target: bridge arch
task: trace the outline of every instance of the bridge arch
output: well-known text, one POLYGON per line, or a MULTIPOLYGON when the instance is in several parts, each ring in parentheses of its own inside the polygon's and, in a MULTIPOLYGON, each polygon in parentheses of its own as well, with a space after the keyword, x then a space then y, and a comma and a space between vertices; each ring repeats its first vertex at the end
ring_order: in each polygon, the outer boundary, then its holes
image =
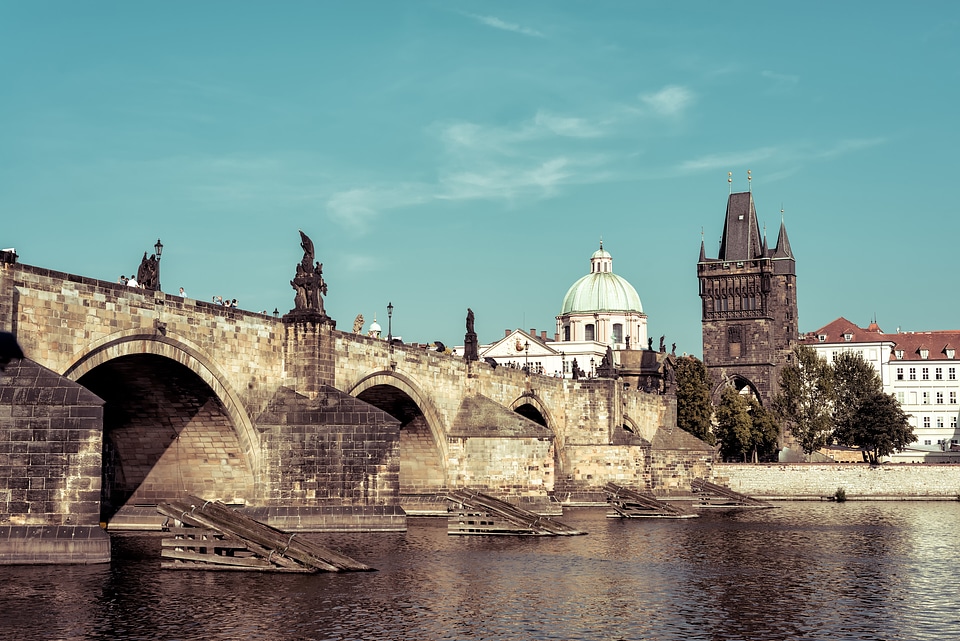
POLYGON ((347 390, 349 394, 375 406, 401 421, 401 491, 411 493, 434 490, 446 485, 448 476, 448 449, 446 439, 445 422, 433 403, 418 384, 410 377, 392 370, 381 370, 366 375, 347 390))
POLYGON ((254 470, 260 470, 260 444, 258 436, 239 396, 227 382, 226 377, 208 356, 187 340, 135 330, 130 330, 112 335, 90 345, 67 369, 63 375, 73 381, 77 381, 98 366, 123 356, 148 354, 168 358, 186 367, 207 384, 221 402, 234 427, 241 445, 254 470))
POLYGON ((510 404, 510 408, 514 411, 531 420, 549 429, 556 435, 555 422, 548 407, 544 402, 537 394, 527 391, 510 404))

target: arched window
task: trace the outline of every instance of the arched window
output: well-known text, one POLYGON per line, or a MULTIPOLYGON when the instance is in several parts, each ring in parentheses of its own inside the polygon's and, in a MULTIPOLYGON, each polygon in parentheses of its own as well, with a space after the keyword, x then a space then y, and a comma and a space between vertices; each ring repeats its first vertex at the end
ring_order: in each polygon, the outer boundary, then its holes
POLYGON ((563 340, 567 342, 571 341, 571 328, 569 324, 563 327, 563 332, 564 338, 563 340))
POLYGON ((613 341, 618 344, 622 342, 623 330, 623 325, 619 323, 614 323, 612 327, 613 341))
POLYGON ((584 328, 585 330, 585 340, 590 341, 595 340, 595 328, 594 324, 586 324, 584 328))

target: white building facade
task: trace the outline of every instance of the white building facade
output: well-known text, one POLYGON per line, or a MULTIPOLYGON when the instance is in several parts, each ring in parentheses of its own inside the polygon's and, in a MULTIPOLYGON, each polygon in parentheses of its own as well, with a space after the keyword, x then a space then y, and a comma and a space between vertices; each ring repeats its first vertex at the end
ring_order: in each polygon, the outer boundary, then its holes
POLYGON ((917 440, 910 446, 910 450, 933 452, 960 450, 960 432, 957 427, 960 416, 960 363, 957 359, 957 347, 960 342, 960 330, 885 333, 874 323, 864 329, 841 317, 824 327, 805 336, 803 342, 813 348, 831 364, 838 353, 849 351, 859 354, 877 370, 883 383, 884 392, 896 397, 914 429, 917 440))

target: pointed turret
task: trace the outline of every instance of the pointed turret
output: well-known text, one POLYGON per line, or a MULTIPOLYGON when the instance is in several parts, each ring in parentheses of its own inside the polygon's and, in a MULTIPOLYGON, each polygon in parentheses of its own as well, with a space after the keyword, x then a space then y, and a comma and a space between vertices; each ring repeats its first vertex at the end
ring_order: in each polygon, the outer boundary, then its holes
POLYGON ((761 248, 761 235, 752 194, 748 192, 733 193, 729 196, 724 227, 718 259, 726 262, 747 261, 762 257, 761 248))
POLYGON ((701 243, 701 245, 699 261, 698 262, 702 263, 706 261, 705 248, 704 240, 702 238, 701 243))
POLYGON ((777 239, 776 248, 774 254, 774 258, 795 258, 792 253, 785 226, 785 222, 781 221, 781 225, 779 231, 777 239))

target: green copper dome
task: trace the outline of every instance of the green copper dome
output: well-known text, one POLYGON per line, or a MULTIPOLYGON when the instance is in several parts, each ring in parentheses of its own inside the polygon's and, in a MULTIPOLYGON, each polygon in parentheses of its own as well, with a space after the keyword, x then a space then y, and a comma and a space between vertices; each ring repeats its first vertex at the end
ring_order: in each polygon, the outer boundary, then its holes
POLYGON ((569 289, 563 300, 561 315, 572 313, 595 312, 643 312, 639 294, 628 281, 612 272, 612 256, 604 250, 601 243, 600 249, 591 256, 591 273, 577 280, 569 289))

